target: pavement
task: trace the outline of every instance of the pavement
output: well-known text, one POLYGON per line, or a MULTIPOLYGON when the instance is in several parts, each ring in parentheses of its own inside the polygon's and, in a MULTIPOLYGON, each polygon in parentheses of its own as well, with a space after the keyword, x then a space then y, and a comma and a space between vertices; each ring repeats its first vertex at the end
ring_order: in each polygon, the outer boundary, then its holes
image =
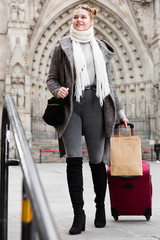
MULTIPOLYGON (((73 216, 66 180, 66 163, 38 163, 36 164, 44 190, 46 194, 47 200, 59 233, 61 240, 113 240, 141 240, 139 239, 148 240, 153 240, 160 239, 160 163, 149 161, 150 165, 152 178, 153 190, 152 215, 150 221, 147 221, 144 216, 120 216, 118 221, 116 222, 111 215, 109 193, 107 188, 106 201, 106 206, 107 222, 106 227, 99 229, 94 227, 95 206, 94 201, 94 193, 90 170, 88 163, 84 162, 83 168, 84 182, 84 198, 85 204, 84 208, 86 213, 86 231, 85 231, 78 235, 69 235, 68 231, 72 224, 73 216)), ((21 166, 13 166, 9 168, 9 193, 8 216, 8 240, 17 240, 21 239, 21 199, 22 177, 21 166)))

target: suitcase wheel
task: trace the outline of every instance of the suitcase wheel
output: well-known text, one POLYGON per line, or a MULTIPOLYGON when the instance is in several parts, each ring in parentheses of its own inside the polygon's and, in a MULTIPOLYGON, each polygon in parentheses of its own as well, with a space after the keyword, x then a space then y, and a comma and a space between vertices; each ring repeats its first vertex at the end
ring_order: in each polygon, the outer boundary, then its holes
POLYGON ((151 220, 150 219, 150 215, 147 215, 145 216, 147 221, 151 220))
POLYGON ((116 208, 111 207, 111 213, 113 217, 115 220, 116 221, 118 221, 118 214, 116 208))
POLYGON ((151 207, 147 207, 145 211, 145 216, 147 221, 151 220, 150 219, 150 215, 151 217, 152 213, 151 207))
POLYGON ((112 217, 115 219, 113 220, 118 221, 118 215, 116 215, 112 217))

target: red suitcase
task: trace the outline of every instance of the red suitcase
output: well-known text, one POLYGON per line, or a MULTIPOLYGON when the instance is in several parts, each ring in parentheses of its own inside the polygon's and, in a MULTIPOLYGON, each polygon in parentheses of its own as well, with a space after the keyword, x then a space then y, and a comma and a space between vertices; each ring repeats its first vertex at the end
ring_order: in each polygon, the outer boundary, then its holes
POLYGON ((113 217, 116 221, 118 220, 118 216, 123 215, 144 215, 149 222, 150 218, 151 214, 152 216, 152 185, 150 171, 150 167, 148 163, 144 161, 142 161, 143 172, 143 176, 131 177, 123 177, 111 176, 110 173, 110 168, 108 168, 108 181, 110 197, 111 209, 111 213, 113 217))

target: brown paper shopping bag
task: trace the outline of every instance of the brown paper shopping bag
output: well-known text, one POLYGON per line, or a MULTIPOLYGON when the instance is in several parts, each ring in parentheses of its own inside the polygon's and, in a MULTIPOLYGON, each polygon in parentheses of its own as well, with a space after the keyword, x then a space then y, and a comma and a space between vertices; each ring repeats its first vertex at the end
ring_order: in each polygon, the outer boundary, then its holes
POLYGON ((113 136, 111 139, 111 149, 110 153, 111 169, 111 175, 114 176, 138 176, 142 175, 142 165, 141 146, 141 141, 139 136, 123 136, 119 135, 121 136, 113 136))

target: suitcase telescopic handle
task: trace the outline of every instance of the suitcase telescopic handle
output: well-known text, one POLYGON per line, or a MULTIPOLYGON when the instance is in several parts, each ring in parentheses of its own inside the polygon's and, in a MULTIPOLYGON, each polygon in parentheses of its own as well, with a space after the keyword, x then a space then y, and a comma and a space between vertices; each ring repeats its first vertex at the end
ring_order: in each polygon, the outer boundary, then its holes
MULTIPOLYGON (((120 122, 115 124, 116 135, 118 135, 118 130, 119 126, 124 125, 124 122, 120 122)), ((134 129, 133 131, 134 127, 134 124, 133 123, 129 123, 128 121, 127 125, 131 128, 131 135, 134 135, 134 129)))

